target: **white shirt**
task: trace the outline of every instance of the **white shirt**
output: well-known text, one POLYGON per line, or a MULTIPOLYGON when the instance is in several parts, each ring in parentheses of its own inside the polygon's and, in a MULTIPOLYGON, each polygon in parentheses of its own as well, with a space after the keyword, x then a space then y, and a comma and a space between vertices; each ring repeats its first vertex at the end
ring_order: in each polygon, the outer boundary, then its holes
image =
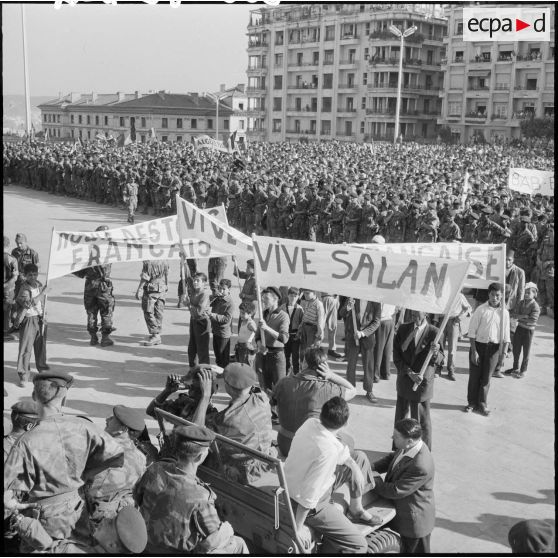
MULTIPOLYGON (((422 335, 423 332, 427 325, 427 321, 425 319, 422 324, 416 329, 414 339, 415 347, 418 347, 418 341, 422 335)), ((415 327, 417 327, 416 324, 415 327)))
POLYGON ((399 452, 392 465, 392 469, 398 464, 400 460, 404 457, 414 458, 418 454, 421 449, 423 445, 423 441, 420 439, 417 444, 405 451, 399 452))
POLYGON ((310 418, 298 429, 292 441, 291 449, 284 465, 284 470, 290 497, 303 506, 310 509, 314 509, 321 498, 334 485, 336 467, 346 462, 350 456, 349 448, 340 442, 338 438, 330 431, 325 428, 317 418, 310 418))
MULTIPOLYGON (((501 306, 495 308, 491 306, 486 302, 477 307, 471 318, 468 330, 468 337, 482 343, 499 343, 500 339, 502 312, 501 306)), ((503 326, 504 330, 503 341, 509 344, 510 340, 510 320, 508 310, 504 308, 504 322, 503 326)))
MULTIPOLYGON (((38 316, 42 315, 42 305, 41 300, 37 299, 34 303, 33 302, 30 308, 28 308, 25 315, 28 316, 38 316)), ((35 288, 31 288, 30 291, 32 298, 38 297, 40 293, 40 287, 35 288)))
POLYGON ((465 307, 469 309, 466 311, 471 311, 471 307, 465 296, 460 292, 453 306, 449 312, 449 317, 452 318, 458 316, 462 312, 465 307))
POLYGON ((381 315, 380 319, 381 321, 385 320, 392 319, 396 308, 396 306, 391 304, 383 303, 381 306, 381 315))

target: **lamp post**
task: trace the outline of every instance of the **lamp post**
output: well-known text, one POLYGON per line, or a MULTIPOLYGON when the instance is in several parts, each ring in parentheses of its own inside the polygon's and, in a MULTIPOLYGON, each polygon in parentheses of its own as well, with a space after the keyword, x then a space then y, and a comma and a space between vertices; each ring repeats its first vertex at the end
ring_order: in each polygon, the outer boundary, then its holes
POLYGON ((402 82, 403 65, 404 43, 404 39, 412 35, 417 30, 416 26, 411 27, 402 32, 395 26, 391 25, 389 28, 390 32, 400 39, 400 53, 399 68, 397 92, 396 111, 396 116, 394 134, 394 144, 395 144, 399 135, 400 108, 401 106, 402 82))
POLYGON ((218 140, 219 126, 219 106, 220 100, 236 90, 236 88, 231 88, 224 91, 217 93, 207 93, 215 99, 216 103, 216 126, 215 139, 218 140))

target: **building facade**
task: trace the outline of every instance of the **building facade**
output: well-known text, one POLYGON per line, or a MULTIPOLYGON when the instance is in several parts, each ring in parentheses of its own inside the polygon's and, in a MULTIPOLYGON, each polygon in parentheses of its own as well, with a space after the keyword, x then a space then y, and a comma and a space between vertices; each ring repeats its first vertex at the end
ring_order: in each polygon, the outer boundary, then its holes
MULTIPOLYGON (((158 139, 164 142, 176 142, 189 141, 193 137, 204 135, 214 136, 216 132, 216 101, 208 95, 195 93, 183 94, 173 94, 160 91, 155 93, 145 94, 86 94, 72 93, 40 105, 43 129, 48 131, 50 137, 90 140, 100 136, 117 138, 121 135, 134 137, 139 142, 148 142, 153 128, 158 139)), ((228 106, 223 98, 219 106, 219 138, 226 141, 231 131, 231 123, 239 126, 242 119, 238 96, 228 106)))
POLYGON ((440 6, 429 4, 310 4, 260 8, 251 12, 248 28, 248 66, 247 70, 248 136, 257 139, 273 141, 284 141, 336 139, 362 142, 371 139, 393 139, 401 41, 387 29, 393 24, 401 30, 416 26, 418 30, 404 43, 400 130, 404 137, 436 137, 437 117, 440 113, 439 92, 442 85, 441 61, 445 54, 443 38, 447 28, 447 21, 440 6))
POLYGON ((443 60, 444 86, 442 93, 442 113, 438 122, 444 126, 448 126, 455 141, 468 142, 475 136, 483 136, 488 142, 496 138, 519 138, 522 119, 535 117, 540 118, 554 118, 554 103, 555 7, 544 4, 537 5, 551 8, 551 41, 463 42, 463 8, 458 6, 452 6, 447 10, 449 33, 446 42, 447 57, 443 60))

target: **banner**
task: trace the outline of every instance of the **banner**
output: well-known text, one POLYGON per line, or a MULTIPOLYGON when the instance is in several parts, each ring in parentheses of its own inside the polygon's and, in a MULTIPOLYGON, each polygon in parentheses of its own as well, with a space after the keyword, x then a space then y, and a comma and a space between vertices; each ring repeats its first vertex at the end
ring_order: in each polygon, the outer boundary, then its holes
POLYGON ((521 168, 510 168, 509 173, 508 188, 512 190, 531 195, 539 194, 547 196, 554 196, 554 171, 545 171, 521 168))
MULTIPOLYGON (((252 258, 252 239, 229 225, 224 221, 198 208, 189 202, 177 196, 177 207, 178 229, 180 238, 185 239, 195 238, 203 240, 204 248, 208 253, 205 257, 236 256, 246 260, 252 258)), ((187 255, 186 257, 200 257, 187 255)))
MULTIPOLYGON (((92 266, 146 260, 179 260, 181 248, 188 258, 209 258, 210 254, 206 243, 201 239, 190 236, 181 243, 178 229, 177 216, 173 215, 120 228, 95 232, 67 232, 53 231, 47 275, 49 280, 92 266)), ((227 223, 225 208, 221 205, 204 211, 200 211, 218 222, 227 223)))
POLYGON ((196 150, 203 149, 207 149, 229 153, 229 151, 222 141, 212 138, 206 135, 201 136, 193 138, 194 142, 194 146, 196 150))
POLYGON ((348 246, 256 236, 254 240, 254 258, 261 287, 272 285, 289 285, 366 300, 382 302, 431 313, 444 313, 462 287, 469 265, 467 261, 453 260, 376 251, 348 246))
POLYGON ((469 261, 470 267, 463 287, 486 289, 490 283, 495 282, 505 283, 505 276, 502 278, 502 271, 505 267, 504 245, 461 243, 395 243, 377 244, 352 244, 353 247, 414 256, 427 257, 465 261, 469 261))

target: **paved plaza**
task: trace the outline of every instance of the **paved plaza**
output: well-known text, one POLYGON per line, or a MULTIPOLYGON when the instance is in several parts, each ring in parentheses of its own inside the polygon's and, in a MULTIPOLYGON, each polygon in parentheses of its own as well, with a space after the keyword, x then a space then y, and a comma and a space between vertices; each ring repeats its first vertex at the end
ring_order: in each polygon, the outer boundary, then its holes
MULTIPOLYGON (((507 534, 510 527, 520 519, 543 519, 555 522, 554 489, 555 436, 554 381, 554 321, 544 315, 536 330, 528 373, 523 380, 511 378, 493 379, 489 396, 490 418, 460 411, 466 403, 468 342, 460 342, 457 359, 456 383, 448 381, 445 376, 436 380, 432 405, 433 455, 436 467, 435 486, 437 517, 432 537, 432 551, 436 553, 509 553, 507 534)), ((170 263, 170 284, 162 331, 163 344, 152 348, 138 345, 147 335, 140 304, 134 296, 139 280, 141 262, 113 265, 114 293, 116 297, 114 347, 90 347, 82 299, 84 280, 69 276, 52 280, 48 293, 48 362, 51 368, 74 374, 75 382, 69 393, 66 409, 68 413, 85 414, 102 426, 116 403, 144 409, 163 387, 168 373, 186 371, 189 311, 176 308, 179 262, 170 263)), ((14 242, 16 232, 26 232, 30 246, 39 252, 41 280, 45 279, 51 230, 92 231, 102 223, 112 228, 126 225, 126 212, 110 207, 11 185, 4 187, 4 233, 14 242)), ((357 447, 365 450, 373 460, 390 449, 396 395, 393 364, 391 380, 374 385, 379 404, 372 405, 365 398, 359 381, 360 394, 351 403, 350 433, 355 437, 357 447)), ((4 344, 4 408, 31 394, 31 384, 24 388, 17 387, 17 341, 4 344)), ((225 276, 234 281, 233 298, 238 302, 238 287, 229 262, 225 276)), ((219 407, 225 404, 228 396, 219 392, 216 401, 219 407)), ((157 432, 155 419, 146 421, 152 435, 157 432)), ((332 369, 344 374, 344 363, 333 363, 332 369)), ((342 347, 341 330, 337 340, 342 347)))

